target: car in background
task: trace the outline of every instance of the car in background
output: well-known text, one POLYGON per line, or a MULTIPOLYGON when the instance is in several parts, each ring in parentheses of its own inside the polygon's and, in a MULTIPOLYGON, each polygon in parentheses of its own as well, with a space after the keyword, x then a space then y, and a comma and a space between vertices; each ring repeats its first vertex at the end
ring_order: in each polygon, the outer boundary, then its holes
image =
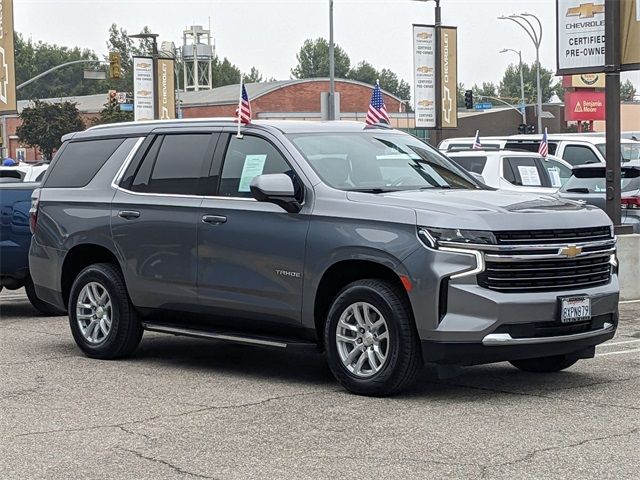
MULTIPOLYGON (((574 168, 571 177, 558 192, 559 197, 567 199, 581 201, 604 210, 606 203, 606 186, 605 167, 600 165, 582 165, 574 168)), ((626 165, 621 167, 621 188, 622 192, 621 199, 622 215, 621 219, 623 224, 633 226, 633 233, 640 233, 640 164, 626 165)))
MULTIPOLYGON (((548 139, 548 145, 549 154, 562 159, 573 166, 594 163, 605 163, 606 151, 606 139, 604 135, 560 134, 549 134, 548 139)), ((519 135, 496 137, 481 137, 482 146, 486 148, 496 148, 508 150, 517 150, 533 152, 537 152, 543 135, 519 135)), ((446 153, 454 150, 471 149, 475 139, 470 137, 444 139, 438 147, 441 152, 446 153)), ((640 142, 621 137, 621 153, 623 162, 640 160, 640 142)))
POLYGON ((455 152, 448 152, 447 156, 463 168, 473 174, 480 175, 484 184, 497 189, 546 194, 554 194, 571 175, 572 170, 571 165, 555 157, 549 157, 545 158, 537 153, 505 150, 466 150, 455 152))
POLYGON ((14 181, 15 182, 41 182, 49 165, 48 163, 41 163, 31 164, 21 163, 14 166, 0 166, 0 182, 5 183, 14 181), (1 180, 3 179, 10 179, 8 180, 1 180))

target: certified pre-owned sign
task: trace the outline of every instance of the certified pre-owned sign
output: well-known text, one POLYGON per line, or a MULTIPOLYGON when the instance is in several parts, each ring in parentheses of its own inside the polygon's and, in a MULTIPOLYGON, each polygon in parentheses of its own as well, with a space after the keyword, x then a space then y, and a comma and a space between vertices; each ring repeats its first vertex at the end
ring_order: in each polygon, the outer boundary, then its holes
POLYGON ((557 0, 557 45, 558 73, 564 74, 575 73, 597 73, 603 70, 605 62, 605 15, 604 0, 557 0))

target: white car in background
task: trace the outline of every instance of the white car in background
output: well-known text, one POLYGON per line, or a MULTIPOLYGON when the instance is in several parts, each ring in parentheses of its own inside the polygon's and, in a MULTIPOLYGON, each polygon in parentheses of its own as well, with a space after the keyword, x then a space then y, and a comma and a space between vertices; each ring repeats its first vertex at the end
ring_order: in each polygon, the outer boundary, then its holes
MULTIPOLYGON (((594 163, 605 163, 606 147, 606 139, 604 135, 586 134, 548 134, 548 141, 549 154, 562 159, 573 166, 594 163)), ((519 150, 533 152, 537 152, 542 135, 527 135, 495 136, 481 137, 482 147, 490 149, 519 150)), ((437 148, 444 153, 471 148, 474 142, 474 137, 457 137, 443 140, 437 148)), ((640 160, 640 142, 625 138, 621 138, 621 144, 622 162, 635 161, 640 160)))
POLYGON ((520 151, 498 150, 481 150, 468 150, 453 152, 447 152, 446 155, 463 168, 473 174, 481 176, 484 183, 489 186, 497 189, 544 194, 554 194, 571 177, 572 171, 571 165, 556 157, 550 156, 545 158, 537 153, 520 151))
POLYGON ((0 166, 0 181, 4 183, 13 181, 14 182, 40 182, 42 179, 49 165, 48 163, 39 163, 33 164, 21 163, 14 166, 0 166))

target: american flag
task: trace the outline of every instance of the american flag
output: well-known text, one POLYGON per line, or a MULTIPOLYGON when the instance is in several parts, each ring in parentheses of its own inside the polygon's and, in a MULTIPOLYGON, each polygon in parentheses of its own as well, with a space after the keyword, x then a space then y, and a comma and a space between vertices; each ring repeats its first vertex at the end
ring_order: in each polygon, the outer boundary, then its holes
POLYGON ((371 125, 381 123, 385 123, 390 124, 390 119, 385 106, 381 90, 378 82, 377 82, 373 91, 369 108, 366 119, 366 124, 371 125))
POLYGON ((472 149, 482 149, 482 145, 480 140, 479 131, 477 129, 475 139, 473 144, 472 149))
POLYGON ((538 153, 544 157, 548 157, 548 144, 547 133, 547 129, 546 127, 541 141, 539 145, 538 153))
POLYGON ((241 92, 239 100, 238 107, 236 110, 237 121, 243 125, 247 125, 251 123, 252 115, 251 106, 247 92, 244 84, 241 80, 241 92))

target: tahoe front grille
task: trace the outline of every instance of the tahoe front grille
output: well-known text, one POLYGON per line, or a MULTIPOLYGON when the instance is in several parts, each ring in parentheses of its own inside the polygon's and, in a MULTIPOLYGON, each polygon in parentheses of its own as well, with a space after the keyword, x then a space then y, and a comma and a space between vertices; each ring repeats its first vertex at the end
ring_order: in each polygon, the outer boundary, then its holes
POLYGON ((610 261, 611 253, 582 259, 562 259, 539 261, 487 262, 485 271, 478 276, 478 285, 497 291, 511 292, 544 291, 562 290, 581 287, 586 288, 606 284, 610 281, 612 267, 610 261))
POLYGON ((535 230, 523 231, 502 231, 494 232, 499 245, 520 245, 529 244, 534 245, 568 243, 576 243, 600 241, 612 239, 612 234, 611 227, 606 226, 596 227, 574 229, 535 230))

